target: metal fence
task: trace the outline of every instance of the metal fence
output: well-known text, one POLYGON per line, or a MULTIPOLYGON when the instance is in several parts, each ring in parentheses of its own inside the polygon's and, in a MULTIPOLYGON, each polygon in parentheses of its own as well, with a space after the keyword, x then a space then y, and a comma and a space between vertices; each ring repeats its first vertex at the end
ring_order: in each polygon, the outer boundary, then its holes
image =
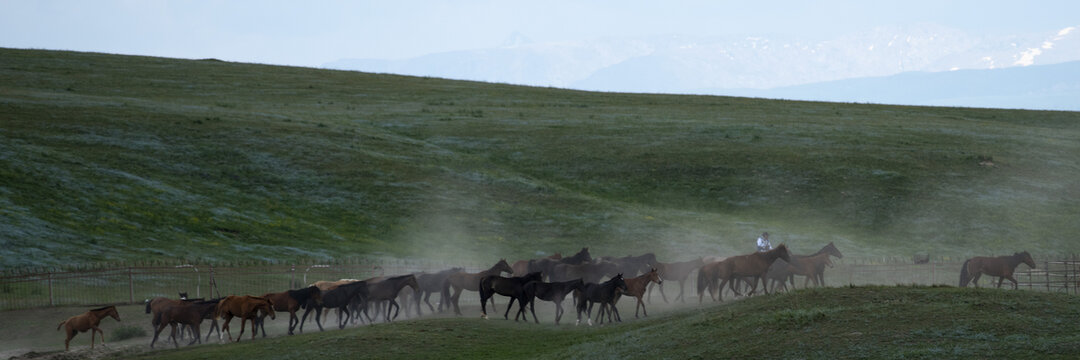
MULTIPOLYGON (((487 269, 491 265, 466 262, 438 262, 389 259, 353 259, 324 263, 284 264, 256 263, 221 265, 179 264, 168 265, 114 266, 93 269, 55 270, 0 275, 0 311, 49 306, 141 303, 146 299, 159 296, 177 297, 179 292, 186 292, 191 298, 208 298, 239 294, 256 295, 303 287, 318 280, 363 279, 375 276, 405 274, 423 271, 437 271, 453 267, 465 267, 466 271, 475 272, 487 269)), ((940 257, 931 259, 888 257, 845 257, 825 272, 826 286, 919 284, 924 285, 957 285, 963 259, 940 257)), ((1080 294, 1080 259, 1072 255, 1065 257, 1035 257, 1045 259, 1037 269, 1018 268, 1016 275, 1022 289, 1080 294)), ((464 292, 462 301, 475 301, 476 293, 464 292)), ((695 277, 691 276, 688 287, 695 290, 695 277)), ((982 286, 991 286, 984 279, 982 286)))

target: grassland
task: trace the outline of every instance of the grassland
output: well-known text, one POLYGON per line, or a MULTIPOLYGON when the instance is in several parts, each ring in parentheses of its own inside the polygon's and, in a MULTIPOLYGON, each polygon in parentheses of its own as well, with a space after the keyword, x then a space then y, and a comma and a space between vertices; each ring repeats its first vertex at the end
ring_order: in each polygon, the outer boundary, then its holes
MULTIPOLYGON (((118 344, 108 351, 89 352, 84 338, 70 356, 88 356, 131 359, 144 358, 169 359, 218 358, 305 359, 340 356, 383 359, 454 358, 525 359, 529 358, 650 359, 743 358, 829 359, 974 358, 1042 359, 1073 358, 1080 349, 1080 296, 1010 290, 939 287, 881 286, 802 290, 778 295, 756 297, 717 305, 710 304, 666 311, 653 310, 647 319, 633 320, 628 301, 621 302, 625 322, 611 326, 552 325, 550 317, 541 317, 542 325, 471 317, 413 320, 334 331, 243 341, 237 344, 215 344, 151 351, 145 345, 149 338, 130 340, 140 345, 125 346, 118 344)), ((44 350, 26 358, 63 358, 64 354, 44 350)), ((148 323, 137 314, 127 319, 148 323)), ((50 348, 62 343, 62 338, 54 338, 50 348)))
POLYGON ((755 235, 765 230, 804 253, 832 240, 848 255, 972 254, 1077 252, 1080 229, 1080 113, 817 103, 722 97, 595 93, 425 78, 221 62, 0 48, 0 268, 123 260, 183 259, 207 261, 320 259, 359 255, 454 259, 526 258, 588 246, 602 256, 654 250, 663 259, 750 251, 755 235))

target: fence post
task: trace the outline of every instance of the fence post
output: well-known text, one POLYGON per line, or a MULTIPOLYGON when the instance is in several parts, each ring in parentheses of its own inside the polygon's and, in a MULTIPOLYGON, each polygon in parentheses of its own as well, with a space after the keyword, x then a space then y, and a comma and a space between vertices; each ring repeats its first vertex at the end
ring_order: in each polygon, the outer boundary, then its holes
POLYGON ((134 289, 133 274, 132 267, 128 267, 129 283, 129 304, 134 304, 134 289))
POLYGON ((49 304, 50 306, 54 306, 53 290, 52 283, 52 271, 48 272, 48 280, 47 282, 48 286, 49 300, 49 304))
POLYGON ((293 289, 293 288, 295 281, 295 264, 292 264, 290 270, 290 278, 289 283, 287 289, 293 289))
POLYGON ((1048 261, 1044 261, 1044 272, 1046 280, 1047 292, 1050 292, 1050 284, 1049 267, 1049 263, 1048 261))

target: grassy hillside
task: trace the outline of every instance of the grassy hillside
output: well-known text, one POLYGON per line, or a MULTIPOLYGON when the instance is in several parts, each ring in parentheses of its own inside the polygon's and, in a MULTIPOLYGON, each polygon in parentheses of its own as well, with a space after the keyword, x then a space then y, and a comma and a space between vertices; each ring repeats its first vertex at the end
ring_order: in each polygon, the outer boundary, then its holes
POLYGON ((959 255, 1029 252, 1077 252, 1080 229, 1080 113, 908 107, 777 101, 744 98, 596 93, 289 67, 65 52, 0 49, 0 267, 108 260, 188 258, 206 260, 322 258, 364 254, 448 258, 523 258, 590 245, 597 255, 655 251, 662 259, 751 251, 754 236, 764 230, 806 253, 832 240, 848 255, 935 253, 959 255))
MULTIPOLYGON (((483 320, 474 317, 414 320, 334 331, 243 341, 237 344, 208 345, 149 351, 147 337, 108 351, 103 355, 124 359, 143 358, 168 359, 219 358, 303 359, 345 356, 352 358, 402 359, 431 358, 535 358, 650 359, 735 358, 891 359, 896 358, 985 358, 1030 359, 1075 358, 1080 346, 1080 324, 1073 320, 1080 316, 1080 296, 1012 290, 906 286, 902 287, 851 287, 804 290, 772 296, 761 296, 719 305, 705 305, 676 311, 652 312, 648 319, 634 320, 628 310, 632 303, 621 301, 625 322, 611 326, 555 326, 545 317, 539 325, 500 320, 483 320)), ((89 339, 77 337, 74 358, 102 352, 88 352, 89 339)), ((49 350, 25 358, 41 358, 59 354, 49 350)), ((140 312, 124 321, 144 322, 146 318, 140 312)), ((62 344, 61 337, 48 339, 50 349, 62 344)), ((117 324, 109 323, 105 329, 108 335, 117 324)))

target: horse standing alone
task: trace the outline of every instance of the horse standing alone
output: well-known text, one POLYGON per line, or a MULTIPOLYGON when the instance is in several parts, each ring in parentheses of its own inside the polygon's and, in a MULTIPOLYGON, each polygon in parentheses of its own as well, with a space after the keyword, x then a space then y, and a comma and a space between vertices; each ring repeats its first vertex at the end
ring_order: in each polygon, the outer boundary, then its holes
POLYGON ((105 346, 104 333, 98 326, 100 321, 106 317, 111 317, 119 322, 120 320, 117 310, 115 306, 107 306, 105 307, 90 310, 85 313, 71 317, 60 323, 57 328, 57 332, 64 326, 66 335, 65 346, 65 351, 69 350, 69 344, 71 339, 79 332, 85 332, 91 329, 91 350, 94 346, 94 333, 101 333, 101 343, 105 346))
POLYGON ((1000 288, 1003 280, 1007 279, 1014 283, 1014 289, 1018 289, 1018 282, 1013 276, 1016 267, 1021 263, 1027 264, 1032 269, 1036 268, 1036 265, 1028 252, 1024 251, 1010 256, 988 257, 974 257, 965 261, 961 269, 960 280, 959 287, 966 287, 970 280, 978 288, 978 281, 982 274, 999 277, 997 287, 1000 288))

